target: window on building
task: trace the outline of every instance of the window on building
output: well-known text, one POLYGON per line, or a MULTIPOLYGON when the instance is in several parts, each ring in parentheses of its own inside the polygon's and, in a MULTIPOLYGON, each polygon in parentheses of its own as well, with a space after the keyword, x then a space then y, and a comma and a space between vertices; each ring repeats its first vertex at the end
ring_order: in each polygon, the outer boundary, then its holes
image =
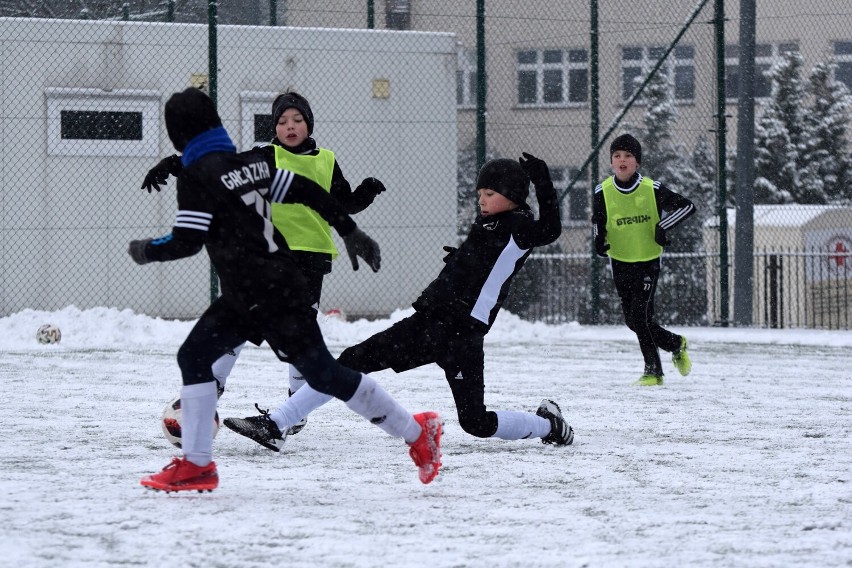
POLYGON ((389 29, 402 30, 406 30, 410 29, 411 23, 411 13, 409 0, 387 0, 386 5, 386 27, 389 29))
MULTIPOLYGON (((567 222, 588 222, 589 216, 587 210, 589 195, 589 191, 588 178, 585 176, 579 178, 574 184, 571 190, 565 197, 562 203, 562 215, 563 225, 567 222)), ((556 189, 561 194, 570 182, 579 171, 577 167, 569 166, 564 167, 550 167, 551 178, 556 189)))
POLYGON ((833 47, 834 61, 836 65, 835 72, 835 80, 847 85, 845 86, 852 91, 852 41, 841 41, 839 42, 834 42, 833 47))
POLYGON ((517 52, 518 105, 541 107, 555 106, 564 107, 584 104, 588 102, 589 71, 588 51, 584 49, 569 49, 565 50, 525 50, 517 52))
POLYGON ((124 90, 105 91, 98 89, 74 88, 50 88, 45 91, 47 100, 48 122, 48 155, 79 156, 159 156, 160 123, 159 116, 160 94, 154 91, 124 90))
POLYGON ((457 53, 457 106, 460 108, 474 108, 476 105, 478 84, 477 86, 477 72, 476 51, 464 49, 460 47, 457 53))
MULTIPOLYGON (((674 101, 678 103, 690 103, 694 101, 695 95, 695 78, 694 47, 689 45, 677 45, 660 69, 668 76, 672 77, 674 101)), ((641 78, 645 77, 664 54, 667 48, 658 46, 649 47, 622 47, 622 101, 626 102, 631 98, 639 86, 641 78)))
POLYGON ((60 135, 63 140, 142 140, 143 136, 142 128, 143 120, 143 115, 141 111, 118 112, 112 111, 95 111, 61 110, 60 115, 61 130, 60 135))
MULTIPOLYGON (((798 44, 793 42, 774 44, 763 43, 755 45, 755 62, 754 95, 757 100, 769 97, 771 93, 771 81, 767 74, 774 64, 778 62, 780 57, 787 53, 798 51, 798 44)), ((725 46, 725 90, 727 102, 735 102, 739 95, 739 83, 740 79, 739 64, 739 45, 732 44, 725 46)))

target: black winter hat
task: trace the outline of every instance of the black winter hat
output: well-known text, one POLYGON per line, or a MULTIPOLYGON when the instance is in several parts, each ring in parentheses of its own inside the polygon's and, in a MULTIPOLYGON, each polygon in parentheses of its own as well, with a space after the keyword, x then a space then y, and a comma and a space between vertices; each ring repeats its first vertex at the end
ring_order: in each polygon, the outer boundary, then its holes
POLYGON ((641 145, 636 138, 629 134, 622 134, 613 140, 610 146, 610 158, 612 154, 619 150, 629 152, 636 158, 637 164, 641 164, 641 157, 642 150, 641 145))
POLYGON ((166 103, 164 113, 167 132, 176 150, 182 152, 190 140, 207 131, 222 126, 215 104, 209 96, 197 88, 188 88, 183 91, 172 95, 166 103))
POLYGON ((524 204, 529 194, 529 177, 517 161, 509 159, 493 159, 484 164, 479 172, 476 184, 476 189, 487 188, 491 189, 517 204, 524 204))
POLYGON ((301 113, 306 123, 308 131, 308 135, 312 135, 314 124, 314 117, 309 102, 300 94, 293 91, 280 94, 273 102, 272 109, 272 115, 273 127, 277 124, 279 119, 287 108, 295 108, 301 113))

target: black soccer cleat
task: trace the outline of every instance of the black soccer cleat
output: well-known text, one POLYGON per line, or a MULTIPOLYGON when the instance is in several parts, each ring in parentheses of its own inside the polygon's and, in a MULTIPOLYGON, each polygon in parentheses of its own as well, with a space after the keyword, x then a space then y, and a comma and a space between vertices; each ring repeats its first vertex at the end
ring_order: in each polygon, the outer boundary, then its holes
POLYGON ((256 403, 256 407, 260 411, 261 415, 244 418, 225 418, 224 425, 233 431, 239 434, 249 438, 268 449, 278 452, 283 445, 287 437, 287 433, 283 433, 275 423, 269 416, 267 411, 261 410, 256 403))
POLYGON ((572 444, 574 436, 572 427, 566 423, 563 417, 559 406, 553 401, 545 398, 541 403, 536 413, 539 416, 548 419, 551 425, 551 432, 546 436, 542 438, 542 443, 547 444, 564 445, 568 445, 572 444))

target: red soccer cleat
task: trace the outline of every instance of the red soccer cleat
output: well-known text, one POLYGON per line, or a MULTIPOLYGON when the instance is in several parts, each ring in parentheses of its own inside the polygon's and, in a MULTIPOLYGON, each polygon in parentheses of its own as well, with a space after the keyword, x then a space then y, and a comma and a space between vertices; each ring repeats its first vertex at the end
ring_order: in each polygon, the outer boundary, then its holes
POLYGON ((428 484, 438 475, 441 464, 441 455, 440 443, 443 425, 438 414, 434 412, 425 412, 414 415, 414 419, 421 425, 422 431, 420 436, 414 443, 410 444, 409 454, 418 468, 420 481, 424 484, 428 484))
POLYGON ((141 481, 141 485, 153 489, 167 492, 178 491, 188 491, 197 490, 198 492, 211 491, 218 487, 218 475, 215 462, 211 462, 206 466, 198 466, 183 458, 174 457, 171 462, 161 472, 144 477, 141 481))

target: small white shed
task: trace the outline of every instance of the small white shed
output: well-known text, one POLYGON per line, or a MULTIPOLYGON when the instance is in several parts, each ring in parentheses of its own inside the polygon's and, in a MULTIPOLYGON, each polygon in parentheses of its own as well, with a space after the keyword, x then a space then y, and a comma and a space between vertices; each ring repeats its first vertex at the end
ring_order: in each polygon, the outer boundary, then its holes
MULTIPOLYGON (((837 327, 838 321, 852 322, 852 304, 848 300, 852 292, 852 206, 785 204, 781 205, 755 205, 754 210, 754 287, 753 324, 768 327, 837 327)), ((705 221, 703 235, 705 248, 711 255, 707 260, 708 305, 719 306, 719 258, 712 253, 719 253, 718 216, 705 221)), ((734 265, 736 209, 727 209, 728 228, 730 291, 729 305, 733 307, 735 283, 734 265)))

